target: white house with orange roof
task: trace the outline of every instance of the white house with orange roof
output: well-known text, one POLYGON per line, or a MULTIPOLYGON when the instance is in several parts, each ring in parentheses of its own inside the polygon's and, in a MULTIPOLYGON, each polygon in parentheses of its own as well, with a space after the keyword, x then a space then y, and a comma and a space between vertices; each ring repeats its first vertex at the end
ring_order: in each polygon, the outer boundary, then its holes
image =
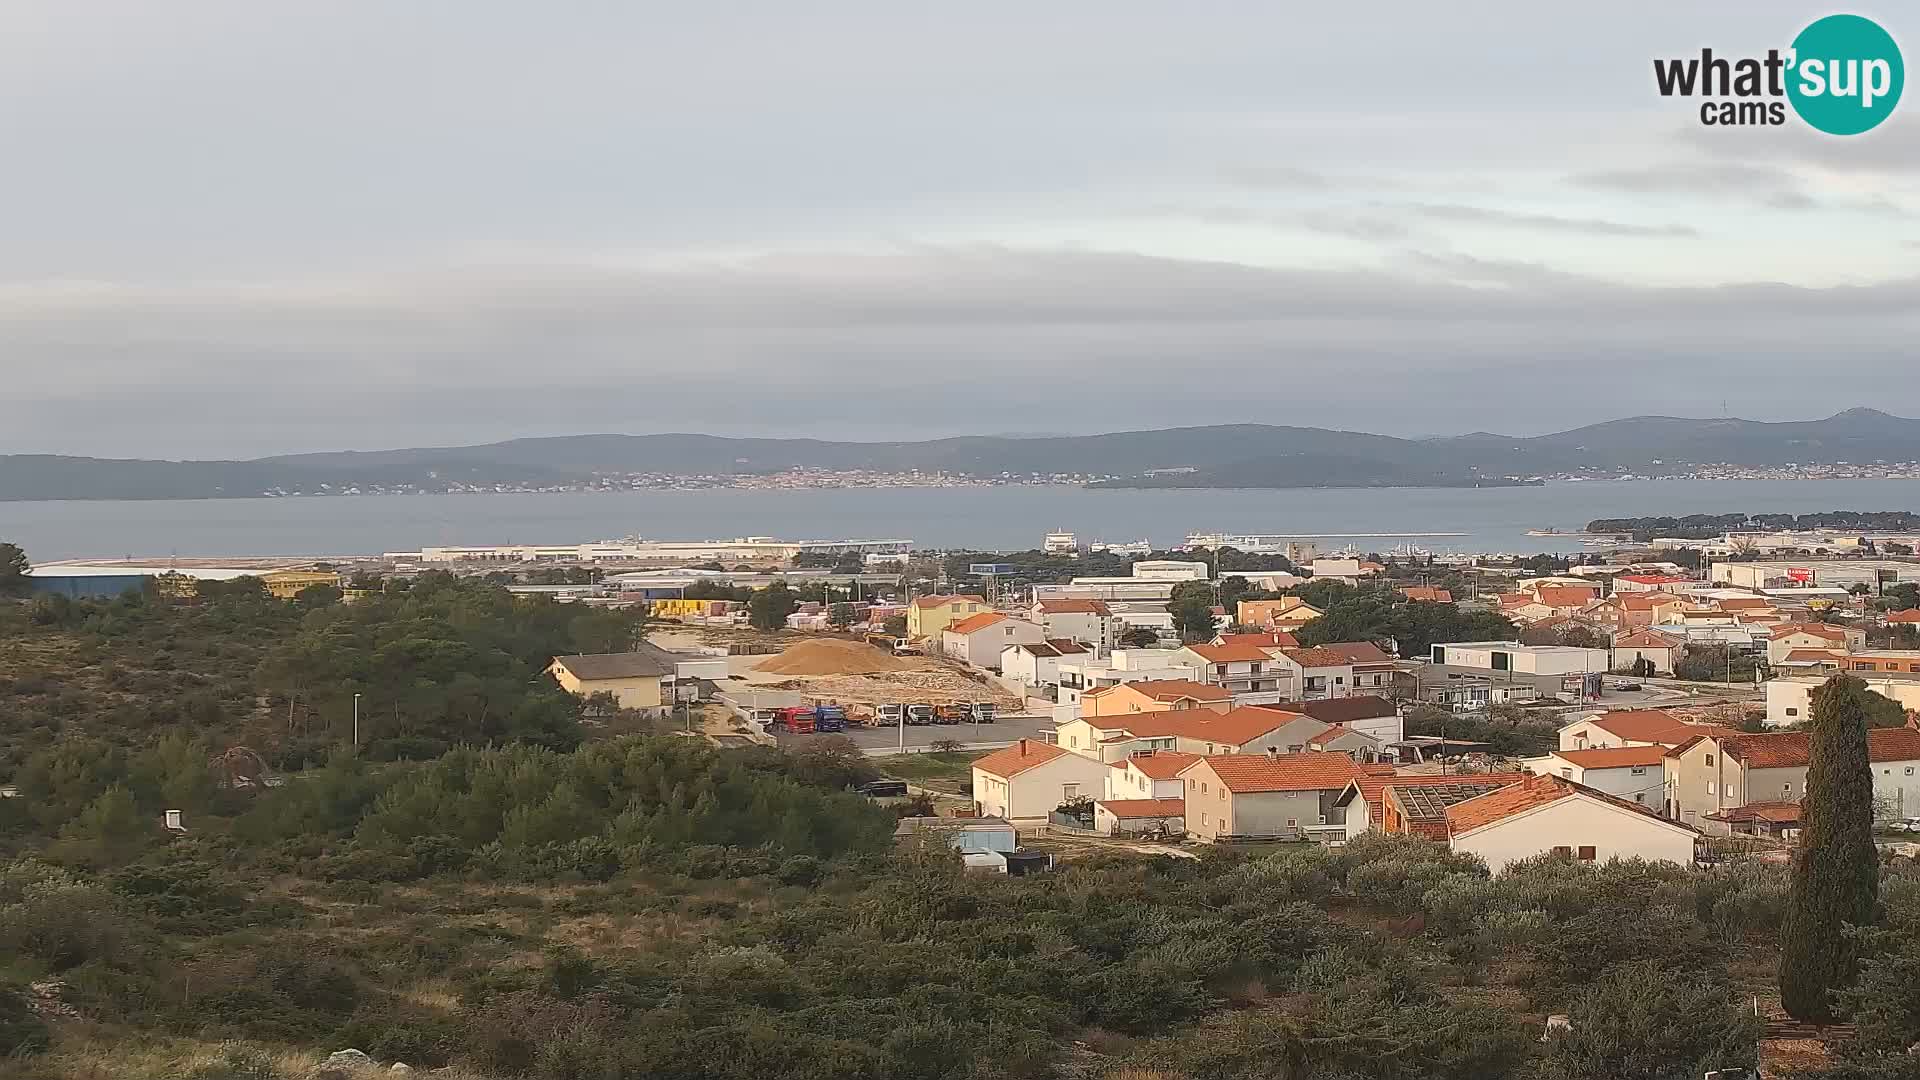
POLYGON ((1342 754, 1305 752, 1294 754, 1245 754, 1203 757, 1184 770, 1186 812, 1185 821, 1188 836, 1210 842, 1242 837, 1298 839, 1312 834, 1344 836, 1343 814, 1335 802, 1352 781, 1365 774, 1342 754))
POLYGON ((1542 757, 1524 760, 1520 763, 1531 773, 1556 775, 1651 808, 1663 809, 1666 799, 1665 757, 1669 747, 1657 744, 1578 750, 1556 750, 1542 757))
POLYGON ((1681 718, 1663 710, 1618 710, 1583 716, 1560 728, 1558 734, 1558 750, 1576 750, 1638 746, 1674 747, 1701 733, 1725 732, 1725 727, 1689 724, 1681 718))
POLYGON ((1613 669, 1617 670, 1658 675, 1672 675, 1674 663, 1684 654, 1685 644, 1683 640, 1651 629, 1642 629, 1635 631, 1616 635, 1613 641, 1613 669))
POLYGON ((965 618, 946 627, 941 634, 941 650, 944 656, 981 669, 998 670, 1004 650, 1009 646, 1025 644, 1039 644, 1045 640, 1045 632, 1039 625, 1027 620, 994 612, 983 612, 965 618))
POLYGON ((1178 774, 1199 759, 1197 755, 1169 750, 1142 750, 1110 763, 1104 799, 1139 799, 1180 798, 1185 785, 1178 774))
POLYGON ((1106 601, 1095 599, 1042 599, 1033 603, 1029 611, 1030 620, 1042 626, 1049 640, 1064 639, 1077 641, 1093 649, 1097 655, 1104 655, 1112 649, 1116 641, 1119 624, 1106 601))
POLYGON ((1189 679, 1154 679, 1119 683, 1086 692, 1079 697, 1080 715, 1087 718, 1121 716, 1139 713, 1206 708, 1222 713, 1232 707, 1232 693, 1223 687, 1212 686, 1189 679))
POLYGON ((1555 774, 1542 774, 1445 807, 1447 842, 1454 851, 1479 856, 1496 875, 1515 862, 1551 852, 1591 863, 1634 858, 1692 866, 1699 830, 1661 816, 1648 807, 1606 793, 1555 774))
POLYGON ((1198 681, 1225 688, 1239 699, 1249 695, 1270 695, 1270 700, 1281 700, 1293 696, 1296 668, 1287 662, 1278 648, 1238 643, 1221 644, 1197 643, 1176 650, 1174 661, 1193 667, 1200 673, 1198 681))
POLYGON ((1823 650, 1847 653, 1865 648, 1866 636, 1864 629, 1837 626, 1816 622, 1783 623, 1770 629, 1767 647, 1767 659, 1770 664, 1779 664, 1794 650, 1823 650))
POLYGON ((1111 767, 1095 759, 1035 740, 1021 739, 1014 744, 975 760, 972 767, 973 795, 978 812, 984 816, 1027 820, 1043 818, 1063 803, 1082 798, 1095 799, 1104 793, 1111 767))
POLYGON ((1221 712, 1204 709, 1172 710, 1075 719, 1057 727, 1056 744, 1068 750, 1111 763, 1144 751, 1172 750, 1194 754, 1232 754, 1304 752, 1310 740, 1331 726, 1307 716, 1267 708, 1243 707, 1221 712))

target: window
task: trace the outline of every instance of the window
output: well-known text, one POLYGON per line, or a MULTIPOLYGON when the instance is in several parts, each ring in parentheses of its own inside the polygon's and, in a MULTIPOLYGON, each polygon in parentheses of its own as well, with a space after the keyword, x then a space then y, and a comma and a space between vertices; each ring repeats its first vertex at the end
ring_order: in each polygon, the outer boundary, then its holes
POLYGON ((1596 860, 1597 853, 1595 847, 1590 845, 1584 845, 1579 848, 1578 857, 1580 861, 1591 862, 1596 860))
POLYGON ((1644 766, 1634 766, 1630 768, 1630 775, 1637 776, 1645 775, 1646 767, 1644 766))
POLYGON ((1297 818, 1288 818, 1285 825, 1289 828, 1297 828, 1298 826, 1297 818))
POLYGON ((1705 765, 1710 767, 1714 765, 1714 760, 1713 755, 1710 753, 1705 755, 1705 765))
POLYGON ((1572 779, 1572 769, 1569 767, 1564 767, 1559 770, 1561 777, 1572 779))
POLYGON ((1200 787, 1202 795, 1208 793, 1209 788, 1207 782, 1202 781, 1200 787))
POLYGON ((1325 825, 1328 823, 1326 815, 1323 814, 1318 816, 1318 824, 1325 825))
POLYGON ((1783 784, 1783 793, 1791 794, 1792 790, 1792 786, 1791 781, 1787 783, 1783 784))
POLYGON ((1077 740, 1077 735, 1069 735, 1069 746, 1077 748, 1078 743, 1077 740))
POLYGON ((1635 802, 1644 804, 1645 800, 1644 792, 1636 792, 1634 795, 1635 802))
POLYGON ((1785 714, 1788 716, 1798 716, 1798 709, 1793 707, 1789 707, 1785 709, 1785 714))
POLYGON ((1706 781, 1706 793, 1712 795, 1716 793, 1715 781, 1706 781))
POLYGON ((1572 849, 1570 846, 1560 845, 1553 848, 1551 853, 1561 856, 1567 856, 1572 854, 1572 849))
POLYGON ((1209 822, 1207 813, 1203 812, 1201 815, 1201 824, 1205 827, 1209 822))
POLYGON ((1220 801, 1226 801, 1227 789, 1223 788, 1218 792, 1220 801))
POLYGON ((1079 785, 1075 783, 1063 785, 1063 795, 1065 799, 1070 800, 1077 798, 1079 794, 1079 785))
POLYGON ((1910 776, 1915 775, 1915 767, 1911 766, 1907 766, 1905 769, 1905 775, 1910 776))

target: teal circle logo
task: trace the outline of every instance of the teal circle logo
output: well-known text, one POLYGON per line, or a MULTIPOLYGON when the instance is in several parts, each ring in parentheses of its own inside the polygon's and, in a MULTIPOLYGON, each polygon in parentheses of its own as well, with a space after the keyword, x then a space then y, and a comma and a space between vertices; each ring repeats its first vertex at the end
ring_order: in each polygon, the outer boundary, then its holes
POLYGON ((1872 20, 1851 13, 1824 17, 1807 26, 1794 40, 1787 95, 1796 113, 1812 127, 1832 135, 1856 135, 1874 128, 1890 115, 1900 99, 1904 83, 1904 67, 1899 48, 1890 34, 1872 20))

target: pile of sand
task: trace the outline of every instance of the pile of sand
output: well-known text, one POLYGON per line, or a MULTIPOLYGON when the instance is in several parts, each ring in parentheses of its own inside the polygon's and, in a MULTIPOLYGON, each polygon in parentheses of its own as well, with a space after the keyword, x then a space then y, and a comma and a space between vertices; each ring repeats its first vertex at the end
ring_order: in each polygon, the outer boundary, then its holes
POLYGON ((778 674, 823 676, 872 674, 899 671, 912 666, 909 662, 865 643, 836 639, 815 639, 801 642, 787 648, 773 658, 755 665, 755 670, 778 674))

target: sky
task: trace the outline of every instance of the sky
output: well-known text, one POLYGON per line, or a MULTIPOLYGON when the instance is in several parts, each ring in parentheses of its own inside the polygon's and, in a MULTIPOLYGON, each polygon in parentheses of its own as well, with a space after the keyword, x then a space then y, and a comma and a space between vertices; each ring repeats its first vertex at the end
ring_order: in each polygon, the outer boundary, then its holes
MULTIPOLYGON (((1805 126, 1715 128, 1653 88, 1654 57, 1764 54, 1833 9, 1801 3, 1571 5, 1513 2, 1316 5, 1098 0, 930 5, 883 0, 677 4, 613 0, 311 0, 8 0, 0 30, 0 452, 179 458, 471 443, 534 435, 672 431, 871 440, 990 433, 1073 433, 1230 422, 1303 424, 1415 436, 1486 430, 1528 435, 1636 414, 1808 419, 1859 405, 1920 415, 1920 99, 1861 137, 1826 137, 1805 126)), ((1920 10, 1883 2, 1850 10, 1878 19, 1920 62, 1920 10)))

